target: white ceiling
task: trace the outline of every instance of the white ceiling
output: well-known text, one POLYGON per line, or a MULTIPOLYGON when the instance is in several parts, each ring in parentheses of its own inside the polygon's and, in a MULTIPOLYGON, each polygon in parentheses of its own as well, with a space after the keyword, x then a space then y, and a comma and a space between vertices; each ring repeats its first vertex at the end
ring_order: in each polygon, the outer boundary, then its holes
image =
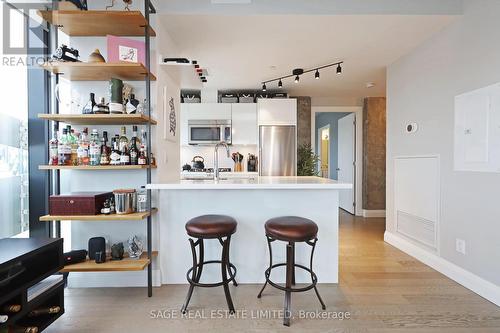
MULTIPOLYGON (((178 49, 179 53, 165 56, 184 56, 197 61, 210 72, 209 81, 204 87, 218 89, 259 89, 262 81, 289 74, 293 68, 299 67, 307 69, 338 61, 345 61, 342 76, 335 75, 335 67, 321 71, 321 80, 314 80, 314 72, 302 76, 299 84, 293 83, 293 79, 283 80, 285 90, 294 95, 305 95, 315 97, 356 98, 385 95, 385 67, 413 49, 454 20, 458 16, 448 15, 262 15, 179 15, 162 14, 157 17, 167 29, 178 49), (377 84, 372 88, 365 88, 368 81, 377 84)), ((268 89, 275 88, 276 84, 268 84, 268 89)))
POLYGON ((281 14, 320 15, 378 15, 382 14, 399 15, 459 15, 463 13, 463 0, 167 0, 151 0, 161 14, 194 14, 198 15, 205 14, 242 15, 277 15, 281 14))

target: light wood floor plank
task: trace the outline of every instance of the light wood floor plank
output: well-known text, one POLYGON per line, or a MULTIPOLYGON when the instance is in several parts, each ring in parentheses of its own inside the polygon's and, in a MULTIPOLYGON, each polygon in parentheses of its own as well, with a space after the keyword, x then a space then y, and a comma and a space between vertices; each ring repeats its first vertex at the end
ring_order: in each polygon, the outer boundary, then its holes
MULTIPOLYGON (((175 332, 211 332, 224 333, 228 332, 277 333, 303 332, 362 333, 500 333, 500 308, 491 303, 395 248, 383 242, 385 219, 377 218, 368 219, 356 218, 341 212, 340 239, 340 285, 324 284, 318 286, 329 311, 349 312, 352 318, 343 320, 294 318, 290 328, 283 327, 281 319, 273 317, 257 319, 251 318, 206 319, 200 318, 150 319, 150 311, 167 310, 177 311, 183 303, 187 289, 185 285, 169 285, 154 289, 154 297, 147 298, 145 288, 73 289, 66 290, 66 312, 47 332, 81 333, 96 332, 175 332)), ((261 285, 241 285, 237 288, 230 286, 236 309, 245 311, 282 310, 283 293, 268 286, 262 299, 255 298, 261 285)), ((190 305, 191 312, 196 312, 226 309, 224 294, 221 288, 195 289, 190 305)), ((313 291, 292 295, 293 310, 322 311, 313 291)))

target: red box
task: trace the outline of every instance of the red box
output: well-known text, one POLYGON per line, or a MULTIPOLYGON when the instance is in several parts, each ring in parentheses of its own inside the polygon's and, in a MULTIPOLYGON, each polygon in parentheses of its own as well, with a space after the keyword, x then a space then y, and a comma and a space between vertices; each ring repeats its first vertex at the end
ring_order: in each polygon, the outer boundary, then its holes
POLYGON ((73 215, 96 215, 101 214, 101 210, 106 199, 110 198, 113 196, 112 192, 73 192, 73 193, 62 195, 52 195, 49 199, 49 215, 60 215, 64 216, 73 215))

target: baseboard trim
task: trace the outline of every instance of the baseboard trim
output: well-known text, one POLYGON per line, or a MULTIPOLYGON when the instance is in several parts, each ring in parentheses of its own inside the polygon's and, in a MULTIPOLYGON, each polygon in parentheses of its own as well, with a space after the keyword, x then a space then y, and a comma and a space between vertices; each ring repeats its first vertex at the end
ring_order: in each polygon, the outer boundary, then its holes
POLYGON ((381 218, 386 217, 386 211, 384 210, 367 210, 363 209, 363 217, 368 218, 381 218))
MULTIPOLYGON (((68 279, 68 288, 90 288, 107 287, 105 288, 114 287, 147 287, 147 270, 137 272, 70 272, 68 279)), ((161 274, 160 270, 153 270, 152 274, 153 286, 157 287, 161 285, 161 274)))
POLYGON ((411 243, 411 242, 396 234, 386 231, 384 234, 384 241, 413 257, 441 273, 484 298, 500 307, 500 287, 450 262, 435 254, 429 252, 411 243))

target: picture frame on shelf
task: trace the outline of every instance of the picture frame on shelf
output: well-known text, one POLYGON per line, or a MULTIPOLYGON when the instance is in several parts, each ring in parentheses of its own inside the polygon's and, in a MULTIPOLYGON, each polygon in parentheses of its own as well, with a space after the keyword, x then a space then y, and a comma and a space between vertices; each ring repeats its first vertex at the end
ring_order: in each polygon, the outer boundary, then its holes
POLYGON ((141 41, 111 35, 107 35, 107 42, 108 62, 112 63, 121 62, 142 63, 145 67, 145 43, 141 41))

